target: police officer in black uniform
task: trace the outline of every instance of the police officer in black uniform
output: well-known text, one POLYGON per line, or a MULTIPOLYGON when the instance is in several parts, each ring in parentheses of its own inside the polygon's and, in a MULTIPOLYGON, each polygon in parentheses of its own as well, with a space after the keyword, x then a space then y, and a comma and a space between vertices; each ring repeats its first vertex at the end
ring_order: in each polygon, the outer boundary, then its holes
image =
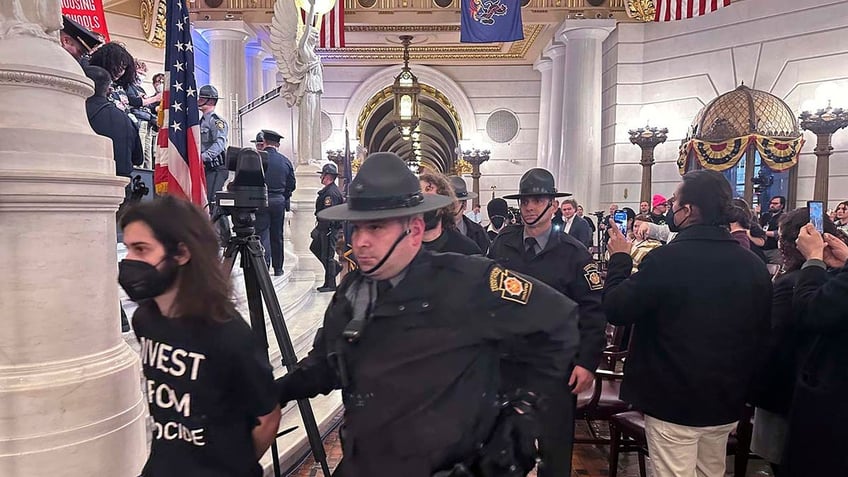
POLYGON ((459 203, 459 208, 456 219, 457 230, 475 242, 483 254, 487 253, 490 243, 486 230, 479 224, 473 221, 465 215, 468 200, 472 200, 477 198, 478 194, 468 191, 465 180, 458 176, 449 176, 449 180, 454 190, 457 199, 459 203))
POLYGON ((564 382, 577 346, 576 303, 541 282, 517 274, 484 257, 434 253, 421 249, 425 226, 422 213, 450 205, 450 197, 421 193, 419 182, 403 160, 393 153, 374 153, 364 163, 351 184, 347 203, 322 210, 317 217, 324 220, 353 222, 352 247, 360 267, 345 276, 331 302, 309 355, 291 372, 277 381, 281 403, 342 389, 345 413, 341 435, 344 458, 334 475, 348 477, 523 476, 534 466, 534 433, 527 423, 531 414, 517 415, 516 405, 529 412, 530 396, 510 401, 499 397, 501 347, 508 342, 539 371, 564 382))
POLYGON ((570 379, 555 381, 520 368, 507 371, 516 381, 530 389, 544 390, 554 398, 555 405, 549 406, 542 414, 542 438, 539 445, 545 465, 540 467, 539 477, 562 477, 571 475, 571 451, 573 443, 575 395, 590 387, 605 343, 605 319, 601 306, 602 283, 597 266, 584 245, 569 235, 553 229, 551 222, 554 211, 555 198, 571 195, 556 191, 553 177, 549 171, 537 167, 525 173, 520 180, 518 194, 505 196, 506 199, 519 199, 524 225, 512 226, 505 229, 493 240, 488 257, 495 259, 503 266, 536 278, 576 301, 579 306, 580 346, 570 379))
MULTIPOLYGON (((341 229, 342 223, 337 221, 319 220, 311 233, 312 241, 310 245, 310 250, 320 261, 325 270, 324 282, 317 290, 321 292, 336 291, 336 286, 335 278, 341 269, 340 265, 334 258, 335 246, 339 230, 341 229)), ((338 175, 338 167, 332 163, 323 165, 322 170, 317 173, 321 175, 321 182, 324 186, 318 193, 316 201, 316 216, 324 209, 344 203, 344 197, 335 182, 338 175)))
POLYGON ((79 63, 83 68, 89 66, 90 52, 102 43, 102 40, 85 27, 67 16, 62 14, 63 23, 63 27, 60 33, 60 42, 63 48, 71 54, 79 63))
POLYGON ((283 242, 285 213, 289 208, 289 201, 296 184, 293 167, 290 160, 276 150, 283 136, 272 130, 263 129, 261 133, 263 150, 268 154, 268 164, 265 173, 265 180, 268 191, 268 207, 260 209, 256 214, 256 231, 259 236, 265 250, 265 261, 268 266, 273 266, 275 276, 282 276, 284 260, 283 242))

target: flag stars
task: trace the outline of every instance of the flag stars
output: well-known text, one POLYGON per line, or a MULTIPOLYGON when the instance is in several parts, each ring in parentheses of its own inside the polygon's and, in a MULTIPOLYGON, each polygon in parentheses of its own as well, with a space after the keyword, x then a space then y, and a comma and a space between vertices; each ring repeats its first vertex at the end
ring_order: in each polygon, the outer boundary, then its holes
POLYGON ((172 128, 174 132, 181 130, 181 127, 179 122, 173 122, 171 126, 171 130, 172 128))
POLYGON ((175 101, 171 107, 174 111, 182 111, 182 107, 181 103, 175 101))
POLYGON ((178 62, 174 64, 174 68, 178 71, 184 71, 184 68, 185 64, 180 62, 178 62))
POLYGON ((183 51, 185 45, 179 41, 175 43, 175 47, 180 51, 183 51))
POLYGON ((177 28, 181 31, 183 31, 184 24, 181 22, 177 22, 176 24, 177 28))
POLYGON ((186 91, 188 97, 189 96, 190 97, 195 96, 196 92, 190 85, 189 87, 186 91))
POLYGON ((185 51, 192 51, 193 53, 193 44, 190 42, 184 43, 185 51))
POLYGON ((183 88, 182 83, 178 82, 175 82, 173 86, 176 92, 177 91, 183 91, 183 88))

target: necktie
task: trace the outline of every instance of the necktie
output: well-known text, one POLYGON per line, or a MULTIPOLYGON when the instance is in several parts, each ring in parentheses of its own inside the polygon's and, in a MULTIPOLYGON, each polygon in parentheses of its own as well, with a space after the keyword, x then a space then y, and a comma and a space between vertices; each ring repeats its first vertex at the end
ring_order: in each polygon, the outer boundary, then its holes
POLYGON ((536 250, 537 240, 532 237, 528 237, 524 239, 525 249, 525 259, 529 261, 533 259, 536 255, 536 250))

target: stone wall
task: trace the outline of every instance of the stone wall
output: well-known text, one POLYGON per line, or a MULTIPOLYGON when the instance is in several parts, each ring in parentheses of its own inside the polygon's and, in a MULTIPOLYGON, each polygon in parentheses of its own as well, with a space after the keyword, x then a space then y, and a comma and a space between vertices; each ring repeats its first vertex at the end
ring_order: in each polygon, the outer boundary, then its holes
MULTIPOLYGON (((677 149, 693 118, 704 105, 717 96, 733 89, 741 83, 773 94, 783 99, 798 114, 805 102, 815 97, 817 89, 825 82, 834 82, 848 92, 848 2, 832 0, 737 0, 730 6, 701 18, 663 24, 621 24, 604 43, 603 85, 603 149, 601 161, 601 200, 605 207, 611 202, 631 206, 638 205, 640 186, 639 149, 628 141, 628 129, 644 125, 646 115, 652 119, 652 125, 669 127, 668 142, 657 147, 653 186, 654 193, 671 194, 680 177, 676 167, 677 149)), ((848 197, 848 132, 838 132, 834 137, 834 154, 831 160, 830 207, 848 197)), ((806 144, 800 159, 797 201, 799 205, 812 198, 815 169, 815 136, 806 132, 806 144)))

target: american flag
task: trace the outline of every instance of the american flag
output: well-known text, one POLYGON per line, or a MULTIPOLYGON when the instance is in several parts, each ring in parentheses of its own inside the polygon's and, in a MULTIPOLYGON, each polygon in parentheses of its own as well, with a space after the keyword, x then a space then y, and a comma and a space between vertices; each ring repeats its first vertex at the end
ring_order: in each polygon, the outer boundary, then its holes
POLYGON ((157 157, 154 174, 157 194, 171 194, 185 198, 202 207, 206 206, 207 200, 204 168, 200 154, 199 110, 197 100, 197 89, 194 74, 194 55, 188 11, 184 0, 168 0, 166 25, 165 80, 165 87, 160 107, 164 112, 162 124, 158 134, 157 145, 157 157))
POLYGON ((710 13, 722 7, 729 6, 732 0, 654 0, 655 7, 656 11, 655 16, 655 22, 672 21, 692 18, 710 13))
POLYGON ((324 15, 321 25, 320 40, 320 48, 341 48, 345 47, 344 21, 344 0, 337 0, 332 10, 324 15))

